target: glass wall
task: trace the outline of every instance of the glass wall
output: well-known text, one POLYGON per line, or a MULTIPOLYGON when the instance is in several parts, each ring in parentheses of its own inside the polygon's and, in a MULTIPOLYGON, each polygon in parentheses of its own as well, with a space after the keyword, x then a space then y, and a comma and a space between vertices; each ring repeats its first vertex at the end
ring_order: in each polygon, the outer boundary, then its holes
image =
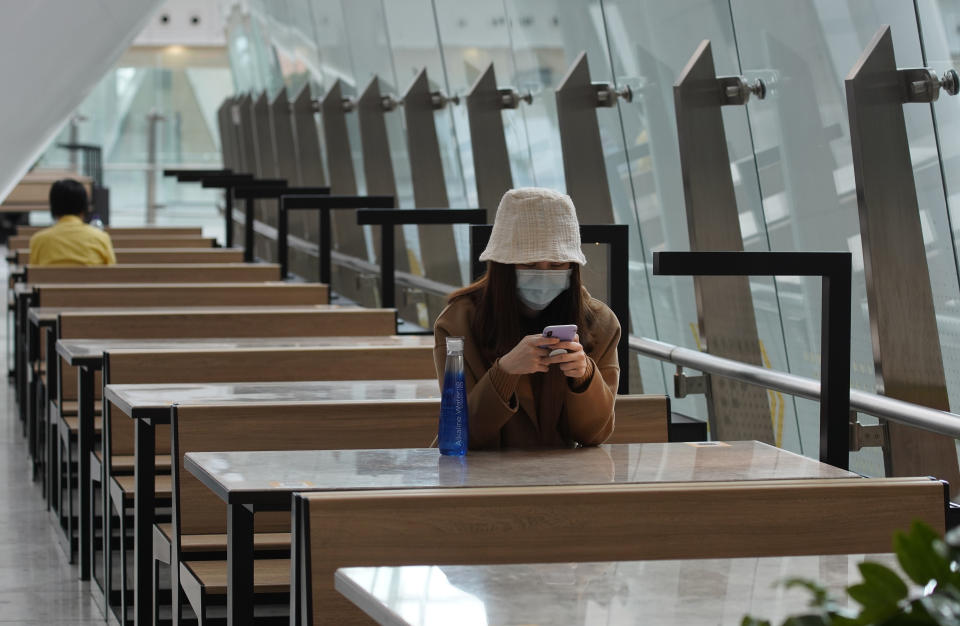
MULTIPOLYGON (((491 63, 499 86, 511 86, 531 100, 501 114, 513 184, 567 188, 555 91, 580 55, 586 53, 591 81, 631 88, 633 99, 595 110, 615 222, 630 225, 631 333, 695 349, 702 348, 692 279, 652 276, 652 253, 662 250, 690 249, 672 87, 698 45, 709 39, 717 74, 763 79, 769 87, 767 98, 721 108, 744 248, 753 251, 850 251, 854 257, 851 380, 854 389, 876 390, 844 80, 869 41, 883 25, 891 25, 898 65, 946 70, 960 62, 960 3, 955 0, 877 0, 504 0, 482 3, 459 0, 302 0, 298 2, 222 0, 230 19, 231 64, 241 91, 275 90, 285 83, 292 91, 309 80, 319 97, 338 79, 352 98, 376 77, 383 93, 399 98, 415 75, 425 68, 433 89, 462 97, 491 63)), ((908 105, 904 109, 950 397, 955 411, 960 403, 960 287, 956 239, 960 234, 960 149, 952 138, 960 117, 960 98, 943 97, 933 105, 908 105)), ((820 370, 820 280, 794 277, 750 279, 763 366, 818 379, 820 370)), ((452 207, 478 205, 477 178, 466 108, 462 103, 441 109, 434 115, 442 159, 442 176, 452 207)), ((818 404, 769 392, 770 417, 778 445, 812 456, 818 455, 818 404)), ((399 111, 385 114, 400 206, 414 206, 403 116, 399 111)), ((671 393, 673 369, 649 358, 636 359, 645 392, 671 393)), ((855 456, 854 468, 873 475, 883 473, 883 459, 875 449, 855 456)), ((674 401, 675 410, 705 419, 707 406, 701 395, 674 401)), ((362 191, 362 156, 355 118, 348 118, 355 170, 362 191)), ((416 252, 421 244, 411 228, 406 244, 416 252)))
POLYGON ((132 48, 125 53, 118 64, 98 83, 42 158, 41 166, 66 168, 70 165, 70 153, 56 147, 58 143, 76 141, 102 146, 105 184, 111 192, 111 219, 114 224, 141 224, 151 219, 159 223, 177 221, 202 225, 222 228, 213 208, 219 196, 215 190, 203 189, 198 185, 181 185, 158 174, 163 167, 219 167, 221 162, 219 133, 217 127, 217 110, 224 98, 236 90, 227 56, 222 48, 186 48, 182 46, 132 48), (156 181, 156 211, 146 211, 145 182, 149 177, 156 181), (151 155, 151 133, 156 148, 151 155))

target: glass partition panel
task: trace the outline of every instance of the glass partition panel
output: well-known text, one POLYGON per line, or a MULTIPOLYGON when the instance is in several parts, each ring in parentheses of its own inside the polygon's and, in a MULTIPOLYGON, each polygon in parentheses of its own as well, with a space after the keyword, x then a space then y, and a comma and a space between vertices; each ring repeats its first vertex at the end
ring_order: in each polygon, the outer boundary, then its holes
MULTIPOLYGON (((457 92, 447 80, 447 72, 440 46, 433 3, 429 0, 390 0, 382 4, 393 63, 397 94, 404 94, 420 71, 426 69, 430 91, 439 91, 452 98, 457 92)), ((461 142, 454 118, 454 112, 459 106, 449 102, 443 109, 434 112, 434 121, 440 153, 442 176, 449 207, 464 208, 472 206, 468 201, 459 146, 461 142)), ((427 231, 450 232, 449 225, 403 229, 407 245, 416 254, 411 254, 411 268, 428 275, 420 239, 427 231)), ((453 238, 457 252, 457 266, 444 274, 459 276, 461 284, 467 282, 469 267, 469 243, 464 228, 455 228, 453 238)), ((396 169, 398 192, 404 206, 414 206, 411 166, 407 163, 396 169)), ((401 112, 397 114, 406 136, 406 125, 401 112)), ((462 141, 469 142, 468 132, 462 141)))
MULTIPOLYGON (((527 142, 527 151, 508 145, 515 184, 529 184, 561 190, 567 190, 555 93, 574 62, 582 53, 586 53, 591 81, 595 83, 614 83, 603 7, 599 1, 555 0, 546 2, 530 0, 505 0, 502 18, 490 8, 489 30, 509 39, 513 61, 497 71, 498 82, 515 87, 522 94, 532 94, 532 103, 521 105, 520 113, 527 142)), ((647 336, 657 336, 645 280, 637 278, 643 271, 643 247, 638 233, 629 161, 621 115, 631 115, 635 104, 622 102, 615 107, 596 109, 608 187, 613 207, 613 221, 631 225, 631 320, 622 331, 647 336)), ((657 363, 645 359, 638 361, 643 392, 656 393, 665 391, 665 379, 657 363)), ((640 391, 635 383, 631 391, 640 391)))
MULTIPOLYGON (((690 250, 678 147, 673 85, 702 40, 709 39, 718 76, 740 74, 727 1, 639 2, 604 0, 603 4, 616 83, 630 86, 635 92, 634 106, 621 107, 636 208, 630 222, 638 225, 644 255, 634 261, 631 286, 634 298, 649 298, 657 325, 650 331, 664 341, 702 350, 692 278, 651 277, 652 252, 663 250, 690 250)), ((732 176, 739 213, 739 223, 746 250, 759 251, 768 249, 747 114, 743 107, 724 107, 722 111, 732 176)), ((764 367, 785 369, 784 343, 774 282, 768 278, 754 278, 750 280, 764 367)), ((769 399, 776 441, 789 449, 801 450, 792 398, 770 392, 769 399)), ((706 406, 702 395, 675 401, 676 411, 706 418, 706 406)), ((672 366, 664 365, 661 376, 668 379, 673 375, 672 366)))
MULTIPOLYGON (((938 320, 944 368, 952 410, 956 411, 960 405, 960 299, 951 296, 952 289, 942 286, 957 280, 957 240, 960 235, 960 144, 956 139, 960 130, 960 96, 953 97, 941 90, 940 98, 933 104, 934 120, 940 167, 948 208, 947 219, 926 220, 924 233, 927 238, 934 238, 933 245, 928 245, 928 256, 937 304, 938 320)), ((924 65, 933 68, 942 78, 945 72, 960 67, 960 3, 953 0, 919 0, 917 4, 921 29, 924 65)), ((931 189, 926 191, 936 198, 937 190, 931 189)), ((937 185, 934 176, 927 184, 937 185)))
MULTIPOLYGON (((844 79, 876 31, 884 24, 890 24, 899 67, 923 65, 913 4, 890 0, 874 2, 731 0, 741 64, 745 75, 768 78, 772 83, 770 98, 748 104, 763 194, 764 217, 773 250, 849 250, 854 255, 851 386, 872 392, 876 390, 847 112, 844 79)), ((949 313, 949 300, 957 301, 957 285, 933 130, 929 106, 908 104, 904 109, 938 315, 949 313)), ((791 372, 815 378, 819 376, 820 298, 819 280, 779 280, 778 285, 791 372)), ((801 436, 809 455, 817 440, 816 404, 800 404, 801 436)), ((881 450, 873 448, 851 455, 852 468, 866 474, 883 475, 881 450)))
MULTIPOLYGON (((477 6, 455 0, 440 0, 435 3, 438 29, 444 57, 448 83, 452 91, 462 98, 492 62, 499 87, 512 86, 516 73, 504 6, 498 2, 487 3, 479 11, 477 6)), ((506 109, 501 113, 514 187, 533 186, 532 161, 525 125, 525 104, 515 109, 506 109)), ((479 206, 467 109, 462 103, 451 111, 459 140, 458 150, 463 169, 467 202, 474 207, 479 206)))

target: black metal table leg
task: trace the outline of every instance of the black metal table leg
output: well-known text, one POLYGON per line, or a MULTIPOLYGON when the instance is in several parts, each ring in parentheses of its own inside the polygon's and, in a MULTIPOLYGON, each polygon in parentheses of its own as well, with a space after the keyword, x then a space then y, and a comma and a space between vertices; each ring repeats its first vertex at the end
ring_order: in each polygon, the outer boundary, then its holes
POLYGON ((253 598, 254 587, 253 568, 254 564, 253 549, 254 515, 252 510, 241 504, 228 504, 227 530, 228 534, 228 588, 227 592, 228 624, 232 626, 243 624, 252 624, 254 603, 253 598))
POLYGON ((289 253, 288 248, 288 214, 282 203, 278 213, 278 260, 280 264, 281 274, 281 279, 285 281, 288 277, 289 260, 288 257, 289 253))
POLYGON ((152 601, 152 572, 153 516, 155 504, 155 438, 153 425, 146 421, 137 419, 135 423, 135 526, 134 570, 135 578, 134 614, 136 626, 144 626, 151 623, 153 614, 152 601))
POLYGON ((254 199, 248 196, 245 201, 244 234, 244 261, 249 263, 254 261, 254 199))
POLYGON ((233 205, 232 188, 228 187, 225 190, 225 247, 230 249, 233 245, 233 235, 232 212, 233 205))
POLYGON ((79 425, 78 440, 78 490, 80 502, 79 529, 79 575, 81 580, 89 580, 92 567, 92 541, 93 529, 90 490, 91 486, 90 456, 93 448, 94 426, 94 370, 81 365, 78 375, 78 421, 79 425))

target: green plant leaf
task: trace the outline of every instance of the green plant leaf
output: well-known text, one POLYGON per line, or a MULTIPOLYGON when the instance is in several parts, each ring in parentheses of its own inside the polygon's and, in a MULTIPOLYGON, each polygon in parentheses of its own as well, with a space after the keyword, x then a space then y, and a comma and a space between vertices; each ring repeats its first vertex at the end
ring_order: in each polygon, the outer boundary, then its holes
POLYGON ((898 574, 889 568, 877 562, 865 561, 859 564, 859 569, 864 579, 864 583, 876 588, 880 592, 887 596, 894 604, 907 597, 908 593, 907 585, 902 581, 898 574))
POLYGON ((957 580, 955 573, 951 572, 949 560, 936 552, 935 543, 941 540, 934 530, 922 522, 914 521, 909 532, 897 532, 894 537, 894 548, 899 562, 903 570, 915 584, 924 586, 931 580, 936 580, 939 584, 957 580))
POLYGON ((858 619, 862 624, 872 624, 886 620, 896 614, 899 609, 896 598, 890 597, 882 586, 874 585, 866 582, 847 587, 848 594, 862 606, 858 619))
POLYGON ((768 620, 759 620, 750 616, 744 616, 741 622, 741 626, 771 626, 771 622, 768 620))

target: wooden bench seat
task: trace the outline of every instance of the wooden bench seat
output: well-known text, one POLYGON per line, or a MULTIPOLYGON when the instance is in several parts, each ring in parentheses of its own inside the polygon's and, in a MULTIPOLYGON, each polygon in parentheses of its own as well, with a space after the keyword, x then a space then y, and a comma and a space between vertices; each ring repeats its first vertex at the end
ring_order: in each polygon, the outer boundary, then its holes
MULTIPOLYGON (((228 580, 227 562, 223 561, 185 561, 180 564, 181 581, 183 581, 185 594, 189 597, 199 597, 200 592, 207 596, 226 596, 228 580)), ((255 593, 286 594, 290 589, 290 571, 291 565, 289 559, 264 559, 255 561, 254 572, 255 593)))
MULTIPOLYGON (((132 501, 135 496, 135 477, 132 475, 121 475, 112 477, 113 482, 122 492, 126 500, 132 501)), ((157 475, 155 478, 155 494, 158 499, 170 500, 172 491, 170 475, 157 475)))
MULTIPOLYGON (((75 438, 77 433, 79 432, 79 418, 75 416, 66 416, 62 418, 62 423, 66 426, 69 431, 75 438)), ((94 421, 94 433, 102 433, 103 424, 102 417, 97 416, 94 421)))
MULTIPOLYGON (((63 400, 59 405, 59 413, 64 416, 76 416, 78 412, 79 404, 77 400, 63 400)), ((94 411, 98 414, 102 412, 102 400, 99 399, 94 402, 94 411)))
MULTIPOLYGON (((115 473, 133 473, 135 466, 135 457, 132 455, 113 455, 111 458, 111 471, 115 473)), ((155 456, 155 467, 156 471, 161 473, 170 471, 171 457, 169 454, 159 454, 155 456)), ((101 451, 98 450, 93 452, 94 457, 101 463, 103 456, 101 451)))
MULTIPOLYGON (((227 548, 227 533, 214 533, 208 534, 184 535, 181 539, 181 548, 183 552, 220 553, 225 556, 227 548)), ((254 548, 258 551, 278 551, 289 550, 291 537, 290 532, 264 532, 254 534, 254 548)), ((168 543, 173 538, 173 523, 156 523, 155 527, 168 543)))

